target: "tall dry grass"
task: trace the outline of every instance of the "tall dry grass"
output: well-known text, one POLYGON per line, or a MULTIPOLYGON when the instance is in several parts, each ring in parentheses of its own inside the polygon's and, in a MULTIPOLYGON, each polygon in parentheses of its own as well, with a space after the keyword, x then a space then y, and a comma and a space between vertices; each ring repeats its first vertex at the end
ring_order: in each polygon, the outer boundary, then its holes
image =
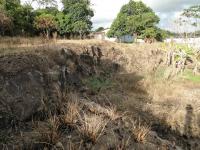
POLYGON ((141 124, 140 120, 138 123, 136 122, 133 123, 133 126, 131 130, 134 138, 137 142, 144 143, 146 140, 146 138, 150 131, 150 127, 146 125, 147 126, 141 125, 141 124))
POLYGON ((81 126, 77 126, 78 129, 80 133, 84 138, 85 139, 93 142, 94 144, 98 139, 101 135, 102 135, 105 128, 108 122, 109 121, 105 120, 103 117, 96 115, 91 114, 93 115, 91 115, 85 114, 84 113, 83 118, 80 118, 81 124, 81 126))
POLYGON ((64 111, 63 109, 63 114, 61 118, 61 119, 63 123, 63 124, 71 126, 75 126, 77 122, 80 115, 79 113, 80 109, 80 108, 79 104, 80 105, 77 100, 73 100, 75 101, 71 101, 67 102, 65 109, 64 111))
POLYGON ((157 120, 161 120, 161 123, 166 123, 162 125, 168 126, 174 131, 179 133, 182 135, 196 136, 199 137, 200 133, 200 116, 199 118, 200 112, 200 104, 199 100, 200 94, 199 85, 190 82, 172 81, 167 81, 162 79, 160 80, 148 79, 148 81, 147 81, 149 85, 147 88, 149 95, 152 96, 152 101, 143 107, 144 111, 150 112, 154 115, 157 120), (187 127, 191 128, 189 135, 187 129, 187 127), (191 106, 191 110, 188 110, 187 106, 191 106))
POLYGON ((52 118, 51 116, 47 122, 46 126, 41 125, 39 124, 37 129, 36 129, 40 134, 41 136, 39 140, 40 140, 39 143, 52 146, 59 142, 59 141, 61 137, 61 132, 59 130, 60 122, 58 117, 54 116, 52 116, 52 118))

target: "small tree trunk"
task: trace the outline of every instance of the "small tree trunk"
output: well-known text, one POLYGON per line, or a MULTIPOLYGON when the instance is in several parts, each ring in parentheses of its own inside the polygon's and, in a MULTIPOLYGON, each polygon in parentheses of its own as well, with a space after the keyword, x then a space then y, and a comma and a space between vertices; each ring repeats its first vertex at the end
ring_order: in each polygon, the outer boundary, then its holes
POLYGON ((49 30, 47 28, 46 33, 46 37, 49 41, 49 30))
POLYGON ((57 32, 56 30, 53 34, 53 39, 55 43, 57 40, 57 32))
POLYGON ((196 62, 195 68, 193 70, 193 74, 196 75, 198 71, 198 64, 196 62))
POLYGON ((80 38, 82 41, 82 32, 80 30, 79 35, 80 33, 80 38))

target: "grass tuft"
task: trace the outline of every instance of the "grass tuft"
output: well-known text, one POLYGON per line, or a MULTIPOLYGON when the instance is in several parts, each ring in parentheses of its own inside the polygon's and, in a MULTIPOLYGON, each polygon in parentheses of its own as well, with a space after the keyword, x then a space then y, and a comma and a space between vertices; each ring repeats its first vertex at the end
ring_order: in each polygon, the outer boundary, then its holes
POLYGON ((79 131, 84 138, 94 143, 95 143, 102 134, 106 125, 107 125, 107 121, 101 117, 97 115, 90 115, 84 114, 83 119, 80 118, 81 122, 81 126, 77 126, 79 131))
POLYGON ((50 118, 47 123, 47 128, 41 128, 39 131, 40 134, 41 132, 41 140, 40 138, 41 143, 46 143, 50 145, 54 145, 59 142, 59 140, 61 136, 61 134, 58 129, 59 129, 60 124, 59 119, 55 116, 54 116, 50 118))
POLYGON ((150 131, 150 127, 146 126, 142 126, 140 122, 138 124, 136 123, 133 124, 132 132, 133 136, 136 141, 137 142, 144 143, 146 140, 146 138, 150 131))
POLYGON ((66 110, 63 111, 62 121, 65 125, 74 126, 75 126, 76 122, 77 124, 79 113, 79 104, 77 100, 73 100, 75 101, 71 101, 67 103, 66 110))

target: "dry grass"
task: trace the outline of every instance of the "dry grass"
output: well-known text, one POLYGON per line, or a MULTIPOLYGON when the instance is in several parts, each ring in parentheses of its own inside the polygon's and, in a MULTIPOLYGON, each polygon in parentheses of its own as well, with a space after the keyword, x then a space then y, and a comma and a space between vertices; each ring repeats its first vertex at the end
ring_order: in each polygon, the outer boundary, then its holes
POLYGON ((0 38, 0 43, 1 43, 0 47, 1 49, 4 48, 20 47, 29 47, 34 46, 38 45, 37 46, 45 43, 48 44, 46 43, 50 43, 53 41, 49 40, 44 39, 46 38, 38 37, 2 37, 4 38, 0 38))
POLYGON ((130 138, 132 137, 127 138, 129 139, 122 139, 120 143, 117 145, 115 149, 118 150, 124 150, 128 149, 128 147, 130 143, 130 138))
POLYGON ((189 131, 190 136, 198 136, 199 138, 200 132, 200 128, 199 124, 200 120, 199 118, 200 110, 200 105, 199 100, 200 94, 199 85, 187 82, 163 81, 165 80, 157 81, 153 81, 149 79, 149 84, 148 91, 149 93, 152 97, 152 102, 144 106, 143 109, 152 113, 155 117, 156 118, 162 121, 163 125, 168 126, 174 131, 181 134, 182 135, 188 135, 187 127, 188 128, 189 127, 192 129, 189 131), (192 108, 191 111, 188 111, 187 108, 188 105, 191 105, 192 108))
POLYGON ((102 134, 106 125, 107 125, 108 121, 101 117, 102 116, 94 115, 90 115, 84 114, 83 119, 80 118, 81 122, 81 126, 77 126, 78 129, 82 136, 87 140, 91 141, 95 143, 102 134))
POLYGON ((137 142, 144 143, 146 140, 146 138, 150 131, 150 127, 141 125, 140 121, 139 123, 134 122, 136 123, 133 123, 133 126, 132 131, 131 129, 134 138, 137 142))
POLYGON ((74 126, 75 126, 76 122, 77 123, 79 115, 79 111, 80 107, 78 101, 76 100, 72 101, 69 101, 66 106, 66 110, 63 111, 62 121, 65 125, 74 126))
POLYGON ((61 136, 61 134, 58 129, 59 129, 60 124, 59 120, 56 116, 52 116, 54 117, 51 117, 48 121, 47 127, 43 128, 41 128, 40 127, 39 132, 41 135, 41 140, 40 138, 41 143, 45 143, 50 145, 54 145, 59 142, 59 140, 61 136))
POLYGON ((126 113, 121 114, 117 111, 117 107, 115 106, 108 106, 110 107, 106 107, 105 110, 104 114, 108 117, 110 118, 108 119, 111 119, 113 121, 118 119, 124 116, 126 113))

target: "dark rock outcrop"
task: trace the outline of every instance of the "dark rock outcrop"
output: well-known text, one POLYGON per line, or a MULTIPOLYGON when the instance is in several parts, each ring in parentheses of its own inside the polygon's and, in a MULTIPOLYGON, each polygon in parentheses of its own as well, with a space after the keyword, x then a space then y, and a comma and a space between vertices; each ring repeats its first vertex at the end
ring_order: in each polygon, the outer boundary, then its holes
POLYGON ((53 82, 48 82, 48 73, 49 67, 47 58, 34 54, 22 54, 20 55, 16 55, 2 56, 0 59, 0 118, 1 126, 5 126, 13 119, 17 120, 22 121, 29 119, 36 113, 44 109, 44 104, 43 100, 47 97, 53 96, 46 92, 48 87, 54 88, 52 87, 53 82))

